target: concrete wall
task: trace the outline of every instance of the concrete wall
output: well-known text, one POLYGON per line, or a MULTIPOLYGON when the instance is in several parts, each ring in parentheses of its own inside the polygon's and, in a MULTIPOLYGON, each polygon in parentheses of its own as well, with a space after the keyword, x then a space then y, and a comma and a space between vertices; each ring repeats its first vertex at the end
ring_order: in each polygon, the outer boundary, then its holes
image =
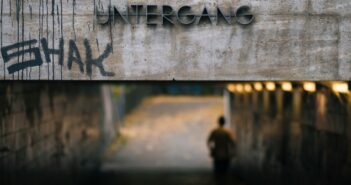
POLYGON ((296 89, 292 92, 283 92, 281 89, 274 92, 265 91, 252 93, 239 93, 231 94, 231 125, 236 134, 238 146, 237 158, 234 166, 238 171, 242 175, 254 184, 350 184, 351 162, 351 153, 350 149, 351 145, 351 100, 350 95, 344 95, 338 96, 333 93, 329 89, 321 90, 315 93, 307 93, 300 89, 296 89))
POLYGON ((1 83, 0 88, 0 167, 1 174, 6 173, 10 175, 16 175, 12 172, 27 172, 34 173, 38 171, 45 172, 50 172, 63 171, 69 173, 75 171, 83 171, 94 167, 99 159, 101 152, 102 141, 100 135, 101 127, 103 116, 102 98, 100 94, 100 86, 94 85, 88 85, 67 84, 63 85, 38 83, 34 84, 18 83, 1 83))
POLYGON ((72 79, 91 80, 245 80, 285 79, 294 80, 347 80, 351 79, 351 66, 350 62, 351 36, 350 32, 351 24, 350 10, 351 6, 349 0, 191 0, 187 1, 155 0, 150 1, 138 0, 1 0, 0 44, 2 48, 13 45, 13 49, 9 50, 9 54, 28 48, 32 48, 32 53, 10 57, 4 65, 4 56, 0 56, 0 78, 5 79, 31 79, 68 80, 72 79), (205 5, 211 14, 217 5, 225 11, 233 11, 240 5, 250 5, 256 18, 254 23, 248 26, 230 25, 222 22, 217 25, 212 25, 207 22, 196 25, 185 26, 178 24, 171 26, 159 25, 150 27, 145 24, 145 17, 141 17, 140 24, 125 25, 120 22, 103 26, 98 24, 93 13, 97 10, 106 10, 110 2, 122 10, 126 4, 140 4, 171 5, 176 9, 183 5, 191 5, 196 14, 200 14, 205 5), (25 68, 10 74, 8 68, 14 64, 26 62, 31 58, 42 58, 43 64, 25 68), (42 38, 46 39, 49 48, 59 49, 61 37, 63 53, 61 61, 59 54, 51 55, 50 62, 45 56, 45 44, 39 43, 42 38), (93 63, 100 55, 100 69, 93 63), (33 41, 23 45, 23 41, 33 41), (70 50, 73 57, 69 57, 70 50), (81 57, 79 61, 78 52, 81 57), (67 65, 71 62, 72 66, 67 65))

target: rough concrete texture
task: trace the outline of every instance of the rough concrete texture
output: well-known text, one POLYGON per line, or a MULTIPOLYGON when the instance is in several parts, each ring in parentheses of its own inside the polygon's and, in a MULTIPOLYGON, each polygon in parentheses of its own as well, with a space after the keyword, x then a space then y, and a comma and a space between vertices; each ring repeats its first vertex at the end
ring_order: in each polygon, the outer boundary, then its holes
POLYGON ((32 84, 28 85, 24 84, 3 84, 0 87, 0 165, 0 178, 12 175, 12 172, 30 172, 34 173, 38 171, 48 172, 65 171, 63 172, 81 171, 93 167, 96 165, 100 155, 99 151, 101 147, 100 130, 100 126, 102 118, 102 102, 99 90, 93 89, 100 86, 89 86, 69 84, 61 85, 32 84))
POLYGON ((5 64, 3 55, 1 56, 0 77, 4 79, 97 80, 256 80, 351 80, 350 34, 351 22, 350 14, 351 3, 347 0, 193 0, 188 1, 158 0, 147 1, 141 0, 25 0, 1 0, 1 48, 35 38, 38 42, 31 45, 17 45, 9 54, 29 47, 33 48, 38 47, 43 61, 41 66, 28 67, 10 74, 7 68, 14 64, 27 61, 30 57, 34 58, 34 52, 13 57, 5 64), (183 5, 191 5, 195 14, 200 14, 204 6, 208 7, 210 13, 214 13, 217 5, 226 12, 230 9, 234 10, 241 5, 250 5, 255 16, 255 22, 247 26, 241 26, 235 23, 231 25, 221 22, 216 25, 205 23, 186 26, 178 24, 171 26, 159 25, 151 27, 145 24, 145 17, 141 17, 140 24, 125 25, 117 21, 115 25, 98 25, 94 15, 94 5, 98 10, 106 10, 110 2, 122 10, 126 4, 161 5, 170 5, 176 9, 183 5), (43 44, 39 44, 40 38, 46 38, 49 48, 59 49, 60 38, 64 39, 64 47, 63 65, 59 65, 59 55, 51 55, 51 62, 46 61, 43 44), (87 58, 96 59, 105 52, 102 60, 105 73, 93 64, 90 72, 87 58), (82 60, 81 69, 78 64, 78 51, 82 60), (104 49, 111 43, 112 51, 104 49), (69 51, 73 53, 73 59, 69 59, 69 51), (78 49, 74 50, 74 42, 78 49), (72 60, 72 66, 67 65, 72 60))
POLYGON ((232 126, 235 131, 237 140, 237 157, 234 166, 237 170, 249 183, 258 184, 350 184, 351 158, 350 141, 351 133, 351 104, 350 97, 342 95, 336 95, 329 90, 319 91, 315 93, 309 93, 298 90, 294 90, 294 92, 284 92, 280 91, 272 92, 258 92, 247 94, 232 94, 231 99, 231 118, 232 126))

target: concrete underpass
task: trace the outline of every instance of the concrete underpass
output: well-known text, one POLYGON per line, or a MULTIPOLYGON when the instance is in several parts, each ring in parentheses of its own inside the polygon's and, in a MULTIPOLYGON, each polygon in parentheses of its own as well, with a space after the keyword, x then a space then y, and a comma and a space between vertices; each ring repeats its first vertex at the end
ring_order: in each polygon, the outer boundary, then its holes
MULTIPOLYGON (((120 139, 111 145, 103 164, 102 169, 104 173, 110 174, 107 178, 109 183, 119 181, 123 184, 214 184, 218 183, 212 173, 212 165, 206 145, 207 137, 211 130, 217 126, 217 122, 218 116, 224 114, 223 98, 218 96, 213 97, 167 96, 157 96, 145 99, 141 105, 127 116, 123 127, 120 128, 120 139)), ((239 184, 237 177, 228 175, 222 183, 229 184, 239 184)))
POLYGON ((145 184, 179 184, 230 185, 281 184, 346 184, 350 183, 351 161, 351 96, 349 91, 342 87, 349 86, 348 82, 252 82, 185 84, 118 84, 68 83, 64 84, 43 82, 34 84, 20 83, 7 83, 0 86, 2 96, 1 101, 0 163, 1 181, 5 184, 145 184), (225 115, 227 122, 226 127, 234 133, 237 151, 228 173, 220 176, 213 174, 212 163, 206 143, 210 131, 217 126, 217 120, 220 115, 225 115))

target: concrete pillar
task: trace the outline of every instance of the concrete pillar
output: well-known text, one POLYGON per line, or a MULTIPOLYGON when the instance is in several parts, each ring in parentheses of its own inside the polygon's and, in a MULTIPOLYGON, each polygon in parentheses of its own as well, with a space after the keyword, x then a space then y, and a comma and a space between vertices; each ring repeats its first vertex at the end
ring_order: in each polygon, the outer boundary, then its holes
POLYGON ((283 118, 284 108, 284 104, 283 100, 284 96, 284 92, 280 89, 279 89, 277 90, 276 91, 276 107, 277 105, 276 117, 279 121, 279 119, 282 120, 283 118))
POLYGON ((231 94, 228 90, 224 90, 224 94, 223 98, 224 104, 224 116, 226 120, 227 124, 228 127, 233 126, 231 120, 231 94))
POLYGON ((113 121, 113 110, 112 95, 110 87, 106 85, 104 85, 101 87, 101 91, 103 106, 103 112, 104 118, 103 116, 102 131, 104 143, 105 146, 109 144, 109 143, 116 135, 116 133, 113 121))
POLYGON ((293 97, 292 108, 293 112, 292 116, 293 122, 300 122, 301 114, 301 103, 302 95, 302 91, 301 89, 297 89, 293 91, 293 97))
POLYGON ((263 111, 265 115, 269 114, 270 106, 270 92, 268 91, 264 91, 263 94, 263 111))

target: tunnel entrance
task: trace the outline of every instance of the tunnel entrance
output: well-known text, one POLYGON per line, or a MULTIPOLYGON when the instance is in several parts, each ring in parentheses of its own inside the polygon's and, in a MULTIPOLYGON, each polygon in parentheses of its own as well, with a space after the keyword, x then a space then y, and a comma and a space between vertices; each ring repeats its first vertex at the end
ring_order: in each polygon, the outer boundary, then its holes
POLYGON ((25 184, 129 184, 206 184, 210 185, 227 184, 316 184, 320 185, 339 184, 350 184, 351 140, 351 105, 350 82, 243 82, 221 83, 183 84, 178 83, 166 84, 112 84, 90 83, 6 83, 0 84, 1 95, 0 120, 0 172, 1 181, 8 185, 25 184), (227 122, 226 128, 234 133, 236 152, 231 164, 231 171, 223 176, 216 176, 212 170, 212 163, 206 143, 210 131, 217 126, 217 120, 223 114, 227 122))
POLYGON ((197 87, 186 86, 178 86, 164 87, 168 90, 144 98, 140 104, 126 115, 123 124, 118 127, 117 139, 112 142, 106 153, 101 169, 102 178, 100 178, 105 184, 116 182, 139 185, 144 184, 206 184, 210 185, 221 184, 239 184, 238 176, 232 173, 218 177, 214 176, 212 166, 212 161, 206 144, 209 134, 217 125, 217 121, 220 116, 224 115, 225 103, 222 93, 210 92, 212 93, 204 93, 197 87))
POLYGON ((242 184, 236 175, 232 172, 226 175, 217 176, 213 175, 212 162, 206 143, 211 130, 217 127, 217 119, 224 114, 224 101, 223 96, 219 95, 204 96, 172 95, 158 95, 145 98, 139 106, 125 117, 124 125, 119 128, 119 138, 113 142, 108 150, 102 166, 103 179, 104 183, 119 182, 125 184, 153 184, 157 183, 174 185, 179 184, 202 184, 206 185, 227 184, 229 185, 242 184))
POLYGON ((192 169, 207 171, 211 171, 211 163, 206 146, 206 142, 209 132, 216 126, 216 122, 219 116, 223 115, 223 98, 219 96, 203 97, 179 96, 155 96, 147 98, 143 101, 142 105, 128 115, 125 120, 124 125, 120 129, 120 138, 117 142, 109 152, 108 157, 103 166, 103 170, 118 170, 194 170, 192 169))

